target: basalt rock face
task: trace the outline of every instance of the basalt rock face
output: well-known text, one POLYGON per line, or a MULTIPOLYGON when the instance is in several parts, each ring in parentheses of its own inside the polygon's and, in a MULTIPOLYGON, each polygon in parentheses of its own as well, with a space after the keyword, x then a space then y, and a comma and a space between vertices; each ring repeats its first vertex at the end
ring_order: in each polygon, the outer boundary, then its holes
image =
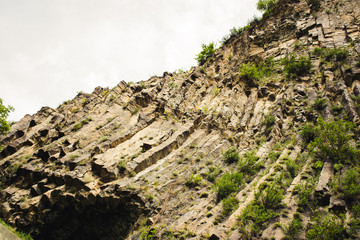
MULTIPOLYGON (((358 63, 360 50, 360 1, 323 1, 317 10, 305 1, 280 0, 268 16, 253 24, 241 34, 231 37, 203 67, 194 67, 187 72, 167 73, 140 83, 130 84, 122 82, 112 89, 97 87, 92 94, 79 93, 73 100, 64 103, 56 109, 45 107, 32 116, 28 115, 12 126, 10 134, 0 139, 4 148, 0 155, 0 168, 2 176, 0 198, 0 215, 10 224, 33 235, 35 239, 152 239, 152 234, 159 239, 173 238, 210 239, 245 239, 245 233, 237 229, 237 218, 256 197, 255 193, 260 186, 284 175, 289 184, 285 185, 282 214, 268 223, 254 238, 283 238, 285 232, 274 224, 288 225, 299 208, 295 185, 303 184, 316 173, 311 166, 311 157, 304 158, 295 175, 288 177, 285 159, 295 160, 308 154, 298 130, 305 122, 315 122, 320 115, 326 120, 345 117, 354 123, 359 124, 358 104, 354 99, 360 92, 360 68, 358 63), (259 166, 257 172, 246 178, 246 184, 234 195, 240 204, 230 215, 222 216, 223 203, 219 201, 213 187, 214 180, 210 174, 219 170, 218 178, 237 169, 235 165, 224 162, 222 153, 234 145, 242 155, 252 150, 259 166), (269 57, 279 60, 290 54, 311 56, 312 71, 299 77, 285 78, 281 64, 274 68, 272 77, 261 83, 238 76, 241 63, 250 62, 259 63, 269 57), (349 55, 343 65, 324 61, 319 57, 309 53, 317 47, 330 49, 337 48, 346 49, 349 55), (201 180, 199 184, 188 184, 197 177, 201 180), (266 116, 272 116, 274 121, 267 125, 266 116), (336 112, 332 106, 342 106, 342 112, 336 112), (320 98, 325 100, 321 106, 316 105, 320 98)), ((314 179, 320 210, 339 209, 346 213, 350 209, 343 200, 335 198, 329 184, 334 176, 333 164, 327 161, 314 179)), ((311 222, 310 215, 306 210, 302 215, 303 226, 311 222)), ((305 239, 306 226, 296 238, 305 239)))

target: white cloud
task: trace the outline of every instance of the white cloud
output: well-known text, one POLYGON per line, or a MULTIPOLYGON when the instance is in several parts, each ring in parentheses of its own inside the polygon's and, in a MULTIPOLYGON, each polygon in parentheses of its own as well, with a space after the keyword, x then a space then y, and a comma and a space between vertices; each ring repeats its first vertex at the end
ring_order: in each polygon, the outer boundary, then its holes
POLYGON ((117 0, 83 0, 71 1, 55 0, 51 1, 35 0, 0 1, 0 4, 0 61, 0 96, 6 104, 15 106, 15 112, 11 114, 10 119, 17 120, 27 113, 33 114, 43 106, 48 105, 55 107, 62 102, 73 97, 80 91, 91 92, 97 86, 115 86, 120 80, 133 81, 146 80, 152 75, 181 68, 187 69, 196 64, 194 57, 201 49, 201 44, 219 40, 234 26, 244 26, 255 12, 255 2, 251 0, 226 0, 221 2, 213 0, 117 0))

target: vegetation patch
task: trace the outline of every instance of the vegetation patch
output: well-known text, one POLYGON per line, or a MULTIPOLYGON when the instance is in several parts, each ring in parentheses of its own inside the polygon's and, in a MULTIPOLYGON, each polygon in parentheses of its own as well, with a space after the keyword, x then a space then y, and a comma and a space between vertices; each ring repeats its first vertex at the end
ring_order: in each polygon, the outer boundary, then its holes
POLYGON ((255 194, 255 198, 244 210, 242 214, 238 217, 238 221, 240 229, 239 230, 243 235, 244 239, 250 239, 259 237, 265 228, 272 219, 276 218, 279 214, 277 210, 281 209, 283 206, 282 201, 283 197, 284 199, 283 190, 276 185, 272 184, 263 189, 260 188, 255 194))
POLYGON ((287 56, 282 60, 282 64, 284 65, 284 69, 285 77, 288 79, 296 77, 300 77, 309 74, 312 68, 312 63, 309 57, 301 56, 298 58, 293 54, 291 54, 287 56))
POLYGON ((336 121, 326 122, 320 117, 317 122, 316 129, 318 133, 314 140, 310 142, 309 147, 310 152, 317 158, 323 161, 331 161, 335 163, 356 163, 359 153, 359 151, 350 144, 351 139, 352 141, 353 135, 352 130, 354 129, 354 125, 350 122, 342 120, 336 121))
POLYGON ((343 219, 338 217, 334 215, 330 216, 325 217, 327 218, 322 217, 318 217, 314 219, 314 222, 306 234, 307 239, 312 240, 326 240, 341 239, 345 239, 347 238, 347 234, 344 221, 343 219))
POLYGON ((223 153, 223 158, 225 162, 230 164, 231 163, 238 162, 240 158, 240 156, 236 148, 237 147, 231 147, 223 153))
POLYGON ((215 189, 217 193, 218 200, 221 200, 226 198, 232 194, 233 193, 237 193, 242 187, 244 183, 243 177, 243 173, 234 172, 236 173, 230 173, 226 172, 223 176, 216 181, 215 185, 215 189))
POLYGON ((203 180, 202 176, 200 175, 195 175, 193 174, 186 180, 185 185, 190 188, 193 188, 200 185, 203 180))
POLYGON ((206 62, 211 60, 213 55, 214 55, 215 51, 215 44, 213 43, 209 43, 208 45, 204 44, 202 44, 202 51, 197 55, 195 59, 198 63, 199 66, 204 65, 206 62))

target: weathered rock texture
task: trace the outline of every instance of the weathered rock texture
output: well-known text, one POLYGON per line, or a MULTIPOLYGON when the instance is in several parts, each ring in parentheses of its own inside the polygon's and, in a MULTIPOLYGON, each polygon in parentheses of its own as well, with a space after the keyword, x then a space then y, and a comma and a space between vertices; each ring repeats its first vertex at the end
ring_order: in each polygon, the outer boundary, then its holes
MULTIPOLYGON (((305 122, 314 122, 319 115, 326 119, 334 119, 333 105, 342 105, 349 120, 358 123, 359 117, 355 103, 351 97, 360 93, 360 68, 356 66, 360 51, 360 1, 330 0, 322 1, 319 11, 312 10, 306 1, 280 0, 269 16, 259 22, 254 22, 241 36, 233 36, 221 47, 217 49, 213 59, 202 67, 193 67, 189 72, 175 73, 164 73, 162 77, 153 77, 141 83, 129 84, 122 82, 112 89, 97 87, 92 94, 79 93, 73 100, 64 103, 56 109, 45 107, 32 116, 28 115, 12 126, 12 130, 7 136, 0 139, 4 147, 0 159, 3 188, 0 193, 0 215, 9 223, 39 239, 139 239, 145 225, 150 226, 147 231, 153 228, 160 239, 172 235, 176 238, 208 239, 242 239, 236 227, 237 217, 254 198, 254 192, 260 185, 284 171, 284 158, 295 159, 305 150, 297 129, 305 122), (250 61, 259 62, 268 57, 280 59, 293 52, 297 55, 308 55, 316 47, 346 47, 350 54, 346 66, 338 67, 322 63, 317 57, 312 56, 313 72, 302 77, 286 80, 280 66, 274 77, 266 83, 258 85, 239 76, 239 65, 250 61), (236 196, 240 203, 238 209, 231 215, 221 220, 217 219, 222 210, 222 203, 218 201, 211 182, 205 179, 210 167, 215 166, 225 171, 232 171, 234 166, 224 163, 221 153, 231 146, 236 146, 241 153, 254 149, 264 167, 256 173, 236 196), (185 183, 192 174, 203 175, 204 179, 200 185, 194 188, 187 187, 185 183), (327 106, 320 110, 309 110, 318 95, 327 100, 327 106), (275 116, 275 122, 270 130, 262 124, 267 114, 275 116), (279 152, 280 157, 273 162, 268 154, 275 150, 279 152)), ((314 174, 308 163, 308 158, 285 192, 286 213, 277 219, 281 224, 287 225, 297 209, 297 197, 293 188, 314 174)), ((326 163, 317 181, 316 191, 323 200, 323 208, 336 205, 345 208, 339 199, 332 200, 328 184, 334 171, 330 163, 326 163)), ((280 227, 275 229, 272 221, 259 237, 280 239, 285 235, 280 227)), ((304 213, 303 220, 304 224, 310 220, 304 213)), ((304 232, 299 238, 305 238, 304 232)))

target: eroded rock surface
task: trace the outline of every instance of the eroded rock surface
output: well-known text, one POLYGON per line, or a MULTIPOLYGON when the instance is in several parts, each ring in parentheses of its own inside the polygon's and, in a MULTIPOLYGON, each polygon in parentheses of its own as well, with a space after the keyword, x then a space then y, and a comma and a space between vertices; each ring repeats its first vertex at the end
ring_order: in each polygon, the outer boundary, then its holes
MULTIPOLYGON (((188 72, 166 73, 161 77, 155 76, 144 82, 132 84, 121 82, 112 89, 97 87, 92 94, 80 93, 73 99, 62 104, 56 109, 45 107, 32 116, 28 115, 12 126, 11 133, 0 139, 4 147, 0 155, 0 168, 2 175, 2 189, 0 193, 0 215, 9 223, 39 239, 139 239, 145 225, 148 235, 152 230, 160 240, 169 235, 175 238, 210 239, 242 239, 244 234, 237 230, 237 218, 254 198, 256 189, 286 173, 285 159, 296 160, 306 150, 297 130, 306 122, 315 122, 320 115, 326 120, 345 116, 355 123, 359 122, 358 106, 353 96, 359 96, 359 72, 360 35, 359 30, 360 14, 359 1, 322 1, 319 11, 312 10, 305 0, 296 1, 280 0, 269 16, 259 22, 254 22, 241 35, 231 37, 203 67, 193 67, 188 72), (242 154, 254 149, 262 167, 246 182, 246 186, 235 196, 239 202, 239 207, 229 216, 221 219, 222 205, 212 188, 213 182, 209 177, 211 167, 221 169, 221 173, 233 171, 233 167, 224 162, 221 154, 231 146, 235 146, 242 154), (304 76, 287 79, 282 72, 282 67, 278 65, 274 77, 264 83, 258 83, 239 76, 239 66, 246 61, 260 62, 269 57, 279 60, 291 53, 298 55, 310 55, 313 66, 312 72, 304 76), (349 53, 346 69, 322 62, 320 58, 310 54, 315 47, 346 48, 349 53), (202 183, 194 188, 187 187, 185 183, 193 175, 202 175, 202 183), (313 106, 319 97, 326 100, 326 105, 314 110, 313 106), (275 119, 270 127, 263 123, 269 114, 275 119), (344 112, 338 113, 333 111, 335 105, 343 106, 344 112), (270 157, 273 152, 280 154, 276 160, 270 157)), ((307 163, 313 159, 307 158, 296 176, 292 177, 284 196, 288 212, 277 219, 281 224, 288 224, 298 208, 295 186, 301 184, 315 173, 307 163)), ((322 206, 343 212, 347 211, 343 201, 332 197, 328 185, 334 171, 331 163, 325 163, 315 189, 322 206)), ((282 238, 285 234, 272 222, 257 238, 282 238)), ((304 225, 309 221, 309 216, 303 215, 304 225)), ((306 238, 304 232, 299 238, 306 238)))

